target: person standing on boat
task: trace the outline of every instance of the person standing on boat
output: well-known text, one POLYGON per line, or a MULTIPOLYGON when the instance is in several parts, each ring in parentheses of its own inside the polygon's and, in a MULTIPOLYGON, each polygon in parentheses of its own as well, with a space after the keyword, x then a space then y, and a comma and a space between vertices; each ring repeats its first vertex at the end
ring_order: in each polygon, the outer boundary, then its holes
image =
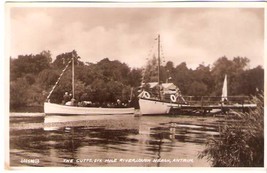
POLYGON ((69 92, 65 92, 64 96, 63 97, 63 102, 64 106, 69 100, 70 102, 70 97, 68 93, 69 92))
POLYGON ((68 100, 65 104, 65 105, 70 106, 76 106, 77 104, 76 105, 76 101, 72 96, 72 94, 69 94, 68 96, 68 100))
POLYGON ((115 107, 119 108, 122 107, 122 103, 120 99, 117 99, 117 106, 115 107))

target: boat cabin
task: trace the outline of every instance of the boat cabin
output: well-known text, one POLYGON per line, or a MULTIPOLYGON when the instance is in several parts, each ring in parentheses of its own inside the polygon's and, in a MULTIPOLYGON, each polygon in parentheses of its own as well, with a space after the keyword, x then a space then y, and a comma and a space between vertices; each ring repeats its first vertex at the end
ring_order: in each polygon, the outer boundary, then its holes
POLYGON ((141 83, 143 84, 139 87, 141 88, 139 89, 144 88, 151 90, 157 90, 159 86, 160 88, 161 86, 161 92, 162 90, 163 94, 176 94, 177 90, 179 90, 179 88, 175 85, 172 83, 162 83, 160 87, 158 83, 159 82, 150 82, 148 83, 141 83), (145 85, 149 86, 149 87, 148 89, 145 85))
POLYGON ((144 97, 143 94, 145 94, 141 91, 146 91, 149 93, 149 97, 152 99, 158 99, 159 97, 159 89, 160 87, 161 96, 160 100, 165 100, 163 101, 171 102, 171 96, 173 95, 175 96, 177 101, 180 102, 185 102, 181 95, 179 88, 174 84, 172 83, 163 83, 160 85, 159 86, 158 82, 150 82, 148 83, 142 83, 142 84, 139 91, 140 93, 138 97, 144 97))

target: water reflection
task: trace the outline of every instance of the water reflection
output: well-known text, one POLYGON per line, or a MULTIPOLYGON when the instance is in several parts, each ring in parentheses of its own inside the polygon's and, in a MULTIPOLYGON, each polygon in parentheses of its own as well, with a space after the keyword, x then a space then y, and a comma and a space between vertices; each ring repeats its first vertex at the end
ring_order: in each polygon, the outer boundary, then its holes
POLYGON ((205 141, 208 137, 218 135, 217 129, 218 125, 217 120, 200 119, 201 120, 184 117, 142 117, 126 116, 122 115, 118 116, 61 116, 55 115, 37 119, 33 117, 23 118, 10 118, 10 150, 11 166, 176 166, 210 166, 206 160, 197 158, 197 154, 204 148, 205 141), (124 163, 118 162, 113 163, 101 162, 76 162, 66 163, 63 159, 111 159, 109 158, 126 159, 193 159, 194 163, 179 163, 173 162, 169 163, 161 162, 141 162, 137 163, 129 162, 124 163), (20 163, 21 158, 39 158, 41 162, 37 165, 20 163))
POLYGON ((85 126, 90 128, 91 127, 100 127, 108 126, 112 126, 113 124, 109 122, 112 121, 121 121, 126 119, 126 120, 134 118, 134 115, 129 114, 127 115, 91 115, 89 116, 85 115, 67 116, 53 115, 45 116, 44 121, 44 130, 48 131, 51 130, 56 130, 63 127, 72 127, 85 126))

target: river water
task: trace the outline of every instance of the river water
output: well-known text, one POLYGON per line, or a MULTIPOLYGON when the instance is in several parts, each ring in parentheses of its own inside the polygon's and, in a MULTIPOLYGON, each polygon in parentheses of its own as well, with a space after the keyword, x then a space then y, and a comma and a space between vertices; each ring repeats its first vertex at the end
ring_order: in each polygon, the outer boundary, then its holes
POLYGON ((205 147, 205 142, 209 137, 218 136, 218 128, 221 121, 221 118, 198 116, 142 116, 136 117, 131 115, 101 116, 45 116, 36 113, 27 114, 27 113, 10 115, 10 166, 26 166, 67 167, 77 166, 90 167, 164 167, 210 167, 211 163, 205 158, 199 160, 198 155, 205 147))

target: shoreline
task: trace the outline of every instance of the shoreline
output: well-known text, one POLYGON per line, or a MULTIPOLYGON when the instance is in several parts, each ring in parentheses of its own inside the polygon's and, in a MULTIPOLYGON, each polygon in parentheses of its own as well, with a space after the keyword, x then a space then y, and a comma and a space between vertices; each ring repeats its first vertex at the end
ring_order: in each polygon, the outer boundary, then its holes
MULTIPOLYGON (((151 117, 157 118, 160 117, 178 118, 183 118, 183 120, 191 122, 192 121, 198 119, 204 119, 209 120, 210 118, 213 119, 209 121, 213 121, 215 119, 220 119, 224 117, 225 116, 217 116, 211 115, 213 116, 203 115, 184 115, 186 114, 180 115, 167 114, 165 115, 161 115, 157 116, 157 115, 151 117)), ((9 112, 9 118, 15 118, 32 117, 45 117, 45 113, 43 112, 9 112)), ((151 116, 142 115, 137 111, 134 115, 134 117, 149 117, 151 116)), ((62 115, 62 117, 68 117, 70 116, 66 116, 62 115)), ((86 115, 81 115, 84 116, 86 115)))
POLYGON ((45 115, 45 113, 41 112, 33 112, 35 113, 31 112, 10 112, 9 115, 9 117, 44 117, 45 115))

